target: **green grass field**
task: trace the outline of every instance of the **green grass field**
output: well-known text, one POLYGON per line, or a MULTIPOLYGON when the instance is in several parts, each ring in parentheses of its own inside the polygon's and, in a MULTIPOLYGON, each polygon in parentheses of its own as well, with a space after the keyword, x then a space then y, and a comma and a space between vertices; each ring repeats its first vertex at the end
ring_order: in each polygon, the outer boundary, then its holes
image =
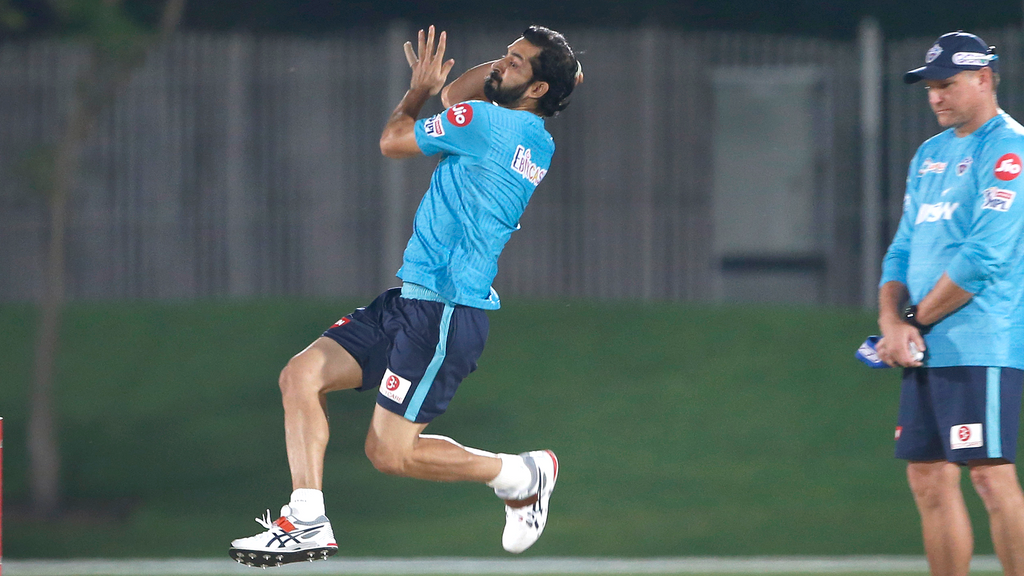
MULTIPOLYGON (((875 327, 871 314, 819 308, 568 302, 513 302, 491 315, 491 335, 477 372, 464 382, 449 411, 427 429, 495 452, 553 448, 563 463, 548 530, 529 556, 627 556, 920 554, 918 521, 900 465, 891 455, 898 386, 896 371, 872 371, 852 359, 855 348, 875 327)), ((118 303, 72 305, 66 314, 58 376, 59 429, 68 513, 58 521, 35 520, 25 513, 28 496, 25 432, 34 314, 28 306, 0 306, 0 416, 5 417, 4 552, 7 557, 216 557, 224 554, 229 540, 260 530, 253 518, 284 503, 290 490, 276 377, 286 360, 357 303, 277 302, 186 304, 118 303)), ((362 444, 374 400, 371 393, 340 392, 329 396, 332 431, 325 476, 327 506, 346 556, 488 556, 500 553, 501 506, 483 486, 429 483, 380 475, 364 460, 362 444)), ((980 553, 992 553, 980 501, 967 490, 980 553)))
MULTIPOLYGON (((774 576, 921 576, 928 572, 770 572, 774 576)), ((152 574, 143 572, 128 574, 121 573, 115 574, 97 574, 90 573, 63 573, 41 574, 33 573, 34 576, 152 576, 152 574)), ((734 574, 724 574, 717 572, 657 572, 663 576, 750 576, 750 573, 734 574)), ((629 576, 639 574, 651 574, 648 572, 624 572, 592 573, 588 572, 586 576, 629 576)), ((494 576, 494 573, 469 574, 463 572, 450 573, 459 576, 494 576)), ((368 574, 355 574, 347 572, 336 572, 348 576, 380 576, 380 573, 368 574)), ((973 571, 970 573, 982 576, 1001 574, 1001 572, 983 572, 973 571)), ((550 574, 537 574, 531 576, 564 576, 565 572, 550 574)), ((217 575, 211 574, 205 576, 239 576, 238 572, 217 575)), ((445 573, 431 573, 440 576, 445 576, 445 573)), ((321 572, 321 574, 331 574, 328 572, 321 572)))
MULTIPOLYGON (((928 572, 772 572, 772 576, 907 576, 921 576, 928 572)), ((716 572, 678 572, 674 573, 664 572, 657 572, 663 576, 750 576, 750 573, 736 574, 724 574, 716 572)), ((591 573, 587 572, 587 576, 629 576, 639 574, 651 574, 648 572, 635 572, 591 573)), ((152 576, 147 573, 125 574, 94 574, 90 572, 88 576, 152 576)), ((44 575, 38 574, 34 576, 87 576, 84 574, 53 573, 44 575)), ((458 576, 494 576, 493 573, 469 574, 462 572, 457 572, 458 576)), ((1001 572, 983 572, 973 571, 970 573, 982 576, 1001 574, 1001 572)), ((380 573, 370 574, 355 574, 344 572, 345 576, 380 576, 380 573)), ((538 574, 533 576, 564 576, 565 572, 553 574, 538 574)), ((240 576, 237 571, 230 574, 212 575, 207 576, 240 576)), ((445 576, 442 572, 437 576, 445 576)), ((321 574, 330 574, 325 571, 321 574)))

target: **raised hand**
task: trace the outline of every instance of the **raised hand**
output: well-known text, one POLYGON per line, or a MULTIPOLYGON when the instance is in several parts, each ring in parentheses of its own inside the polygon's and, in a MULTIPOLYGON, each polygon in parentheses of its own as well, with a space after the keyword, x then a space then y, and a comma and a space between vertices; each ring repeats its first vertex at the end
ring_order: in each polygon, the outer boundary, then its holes
POLYGON ((426 90, 430 96, 436 95, 442 88, 455 62, 452 58, 444 62, 444 54, 446 47, 446 32, 442 31, 437 38, 436 51, 434 46, 435 38, 435 28, 432 24, 425 33, 421 28, 418 33, 418 50, 414 51, 411 42, 406 42, 403 47, 407 59, 412 69, 412 77, 410 83, 410 90, 426 90))

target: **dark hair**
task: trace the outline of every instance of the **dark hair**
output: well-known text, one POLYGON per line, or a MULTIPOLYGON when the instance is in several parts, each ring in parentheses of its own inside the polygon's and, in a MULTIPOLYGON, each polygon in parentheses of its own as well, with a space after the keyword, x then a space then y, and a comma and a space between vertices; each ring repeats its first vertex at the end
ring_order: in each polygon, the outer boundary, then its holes
POLYGON ((578 64, 576 57, 562 34, 542 26, 532 25, 523 32, 522 37, 540 50, 539 54, 530 61, 534 80, 545 81, 549 87, 547 93, 538 100, 539 111, 543 116, 552 117, 569 105, 569 97, 575 87, 578 64))

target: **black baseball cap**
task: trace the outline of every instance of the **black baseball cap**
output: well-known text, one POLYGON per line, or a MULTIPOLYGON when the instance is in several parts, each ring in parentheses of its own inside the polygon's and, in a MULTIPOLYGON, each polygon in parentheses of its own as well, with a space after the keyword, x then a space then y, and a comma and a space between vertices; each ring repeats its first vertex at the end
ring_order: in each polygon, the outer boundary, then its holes
POLYGON ((997 73, 998 57, 995 53, 995 46, 989 46, 978 36, 961 31, 943 34, 926 53, 924 66, 905 72, 904 83, 913 84, 923 79, 932 80, 940 80, 948 78, 964 70, 978 70, 987 66, 997 73))

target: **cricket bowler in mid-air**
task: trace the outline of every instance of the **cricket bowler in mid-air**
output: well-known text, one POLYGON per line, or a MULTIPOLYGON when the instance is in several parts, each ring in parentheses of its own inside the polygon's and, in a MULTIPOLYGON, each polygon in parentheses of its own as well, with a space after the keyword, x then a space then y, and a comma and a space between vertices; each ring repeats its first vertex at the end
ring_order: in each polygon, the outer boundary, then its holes
POLYGON ((287 363, 279 378, 284 408, 286 445, 294 492, 276 520, 268 512, 261 521, 264 532, 232 541, 229 554, 240 563, 261 567, 326 558, 338 551, 338 541, 326 515, 323 491, 323 463, 329 435, 325 394, 340 389, 377 390, 376 406, 365 442, 365 453, 376 468, 384 473, 436 481, 471 481, 486 484, 505 502, 506 520, 501 542, 507 551, 518 554, 533 545, 546 527, 549 500, 558 477, 559 462, 550 449, 501 455, 463 446, 448 437, 422 434, 429 423, 444 412, 463 379, 475 370, 488 334, 488 311, 501 307, 493 286, 499 257, 533 193, 548 171, 555 145, 544 121, 566 108, 570 94, 583 77, 580 64, 562 34, 540 26, 528 27, 502 58, 476 66, 445 87, 454 60, 444 60, 446 33, 431 28, 418 34, 418 47, 404 46, 412 71, 411 86, 388 120, 379 141, 382 153, 392 159, 438 154, 442 156, 415 215, 413 229, 398 276, 403 282, 337 322, 287 363), (439 93, 447 110, 433 117, 416 120, 425 102, 439 93))

